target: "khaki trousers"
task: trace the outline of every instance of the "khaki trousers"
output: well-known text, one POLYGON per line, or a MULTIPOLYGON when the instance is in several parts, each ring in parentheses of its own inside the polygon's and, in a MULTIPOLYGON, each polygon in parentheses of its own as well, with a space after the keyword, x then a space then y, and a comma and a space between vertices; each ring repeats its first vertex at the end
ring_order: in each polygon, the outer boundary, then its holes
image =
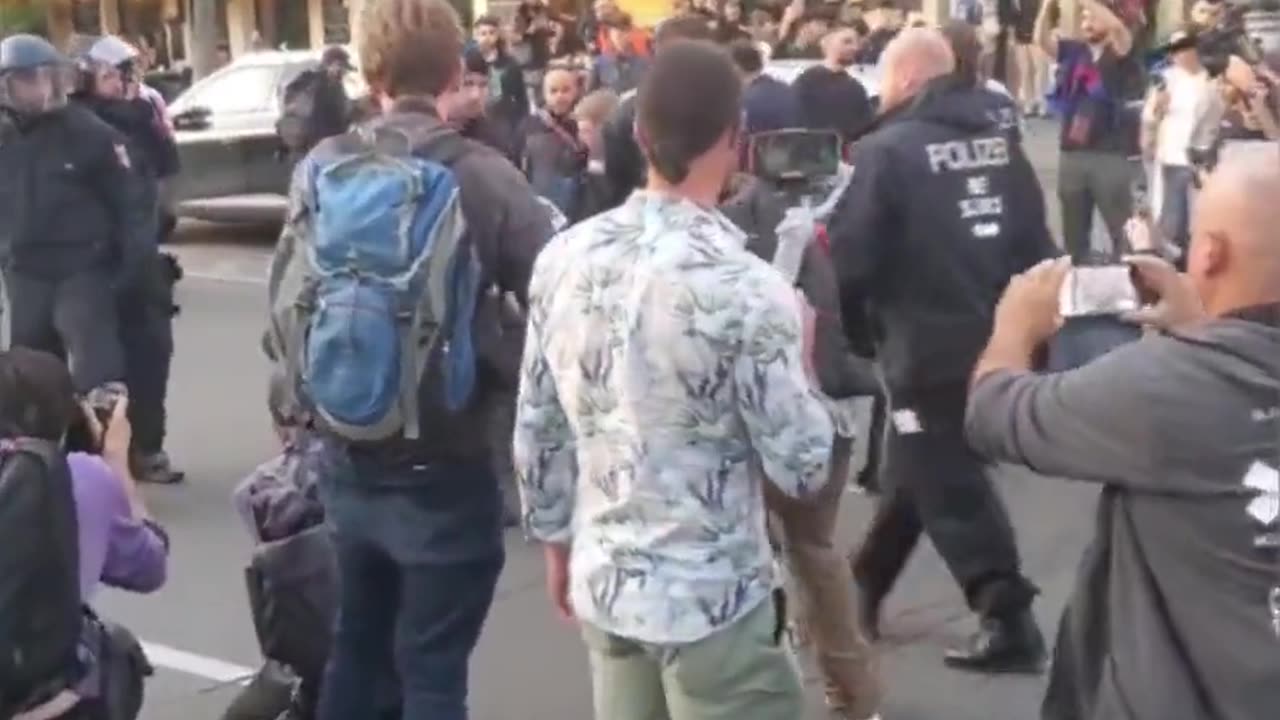
POLYGON ((696 642, 678 646, 659 646, 615 636, 584 622, 581 629, 589 654, 592 676, 595 720, 798 720, 804 714, 804 697, 799 675, 789 650, 779 641, 774 603, 767 599, 732 624, 696 642))
POLYGON ((864 720, 874 715, 880 703, 881 692, 875 658, 859 624, 852 591, 853 577, 847 557, 833 545, 841 500, 846 489, 853 448, 853 440, 837 437, 834 444, 830 480, 816 497, 803 500, 792 499, 765 482, 766 504, 775 522, 773 529, 793 580, 793 616, 804 626, 826 685, 828 703, 844 712, 852 720, 864 720))

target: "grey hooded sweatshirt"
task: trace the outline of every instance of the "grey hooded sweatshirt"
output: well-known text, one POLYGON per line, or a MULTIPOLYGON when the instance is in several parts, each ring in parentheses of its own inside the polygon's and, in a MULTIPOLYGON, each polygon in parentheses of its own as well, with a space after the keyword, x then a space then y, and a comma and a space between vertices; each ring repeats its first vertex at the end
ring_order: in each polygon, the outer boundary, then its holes
POLYGON ((1096 536, 1085 554, 1075 588, 1060 625, 1049 686, 1040 717, 1044 720, 1276 720, 1280 715, 1280 441, 1280 305, 1261 306, 1172 335, 1151 334, 1076 370, 1049 376, 999 371, 982 378, 971 391, 966 428, 973 448, 990 459, 1021 464, 1045 474, 1101 483, 1096 536))

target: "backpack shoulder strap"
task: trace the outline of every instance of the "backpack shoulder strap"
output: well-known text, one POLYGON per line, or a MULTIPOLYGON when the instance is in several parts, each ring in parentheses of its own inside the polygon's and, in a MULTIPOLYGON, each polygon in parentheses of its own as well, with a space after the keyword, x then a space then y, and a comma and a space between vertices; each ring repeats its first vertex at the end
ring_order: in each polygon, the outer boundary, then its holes
POLYGON ((21 453, 35 456, 39 459, 48 467, 53 467, 61 456, 61 451, 58 445, 49 440, 27 437, 8 439, 0 443, 0 452, 9 453, 21 453))
POLYGON ((471 151, 469 141, 452 127, 442 124, 428 132, 422 139, 415 144, 414 154, 438 162, 450 168, 471 151))

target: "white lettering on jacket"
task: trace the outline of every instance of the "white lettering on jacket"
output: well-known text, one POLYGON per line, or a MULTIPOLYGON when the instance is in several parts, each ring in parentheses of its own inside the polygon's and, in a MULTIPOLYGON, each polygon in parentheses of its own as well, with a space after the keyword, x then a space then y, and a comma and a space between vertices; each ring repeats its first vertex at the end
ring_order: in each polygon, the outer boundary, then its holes
POLYGON ((1002 137, 991 137, 964 141, 955 141, 927 144, 925 148, 932 174, 968 171, 1007 166, 1009 162, 1008 142, 1002 137))

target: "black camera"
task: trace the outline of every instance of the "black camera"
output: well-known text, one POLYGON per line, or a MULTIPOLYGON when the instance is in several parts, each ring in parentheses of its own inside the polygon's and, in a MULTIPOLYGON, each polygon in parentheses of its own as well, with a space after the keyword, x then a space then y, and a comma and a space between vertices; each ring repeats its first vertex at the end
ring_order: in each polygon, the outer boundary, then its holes
POLYGON ((838 174, 842 153, 842 140, 838 132, 831 131, 792 129, 755 133, 749 140, 749 172, 771 183, 807 183, 820 181, 838 174))
POLYGON ((1223 9, 1220 21, 1212 27, 1199 29, 1180 47, 1177 40, 1158 49, 1158 54, 1162 56, 1187 46, 1195 46, 1202 63, 1211 76, 1217 77, 1224 73, 1232 56, 1237 56, 1251 65, 1257 65, 1265 61, 1258 41, 1251 37, 1246 17, 1260 3, 1254 2, 1235 3, 1224 0, 1220 3, 1223 9))

